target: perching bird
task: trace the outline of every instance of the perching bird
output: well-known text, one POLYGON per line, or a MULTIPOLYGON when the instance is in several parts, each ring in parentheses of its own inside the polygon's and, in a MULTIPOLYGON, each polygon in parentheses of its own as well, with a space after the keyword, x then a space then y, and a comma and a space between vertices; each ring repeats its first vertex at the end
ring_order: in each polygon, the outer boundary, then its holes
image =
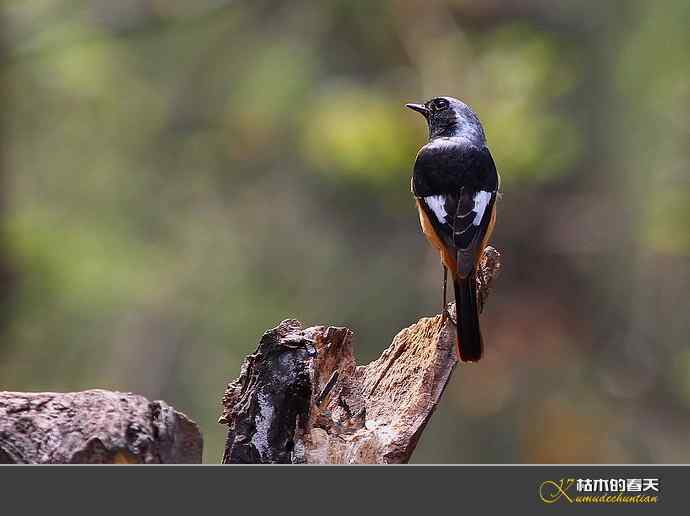
POLYGON ((477 361, 481 358, 483 346, 478 317, 476 282, 476 268, 493 230, 496 216, 495 206, 500 180, 494 162, 487 146, 484 130, 476 114, 466 104, 452 97, 437 97, 423 104, 406 104, 407 107, 420 113, 426 118, 429 129, 429 142, 418 151, 414 166, 412 186, 423 231, 430 242, 440 252, 443 269, 443 317, 447 317, 446 298, 447 269, 452 273, 456 303, 458 350, 462 361, 477 361))

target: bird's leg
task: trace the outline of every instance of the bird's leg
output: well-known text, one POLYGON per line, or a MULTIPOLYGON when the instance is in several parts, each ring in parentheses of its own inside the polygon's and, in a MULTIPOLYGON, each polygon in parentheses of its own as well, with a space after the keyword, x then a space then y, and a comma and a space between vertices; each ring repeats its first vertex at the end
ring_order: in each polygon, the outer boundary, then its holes
POLYGON ((442 317, 441 322, 444 323, 447 318, 453 321, 453 319, 449 312, 447 308, 447 269, 445 265, 446 264, 442 264, 443 274, 443 295, 441 311, 441 315, 442 317))
POLYGON ((442 310, 446 310, 447 298, 447 269, 445 265, 442 265, 443 273, 443 293, 442 306, 442 310))

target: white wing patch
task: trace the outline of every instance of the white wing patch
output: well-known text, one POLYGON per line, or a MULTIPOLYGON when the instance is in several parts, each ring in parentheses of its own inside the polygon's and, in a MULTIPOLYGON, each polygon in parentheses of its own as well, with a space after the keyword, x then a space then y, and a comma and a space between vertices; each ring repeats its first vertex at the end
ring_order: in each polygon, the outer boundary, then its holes
POLYGON ((473 221, 473 225, 478 226, 480 225, 486 208, 490 201, 492 196, 491 192, 485 191, 478 191, 475 195, 473 199, 474 203, 474 207, 473 211, 477 214, 476 215, 473 221))
POLYGON ((442 195, 436 195, 424 197, 424 200, 427 205, 434 213, 441 224, 445 224, 446 222, 447 213, 445 209, 445 197, 442 195))

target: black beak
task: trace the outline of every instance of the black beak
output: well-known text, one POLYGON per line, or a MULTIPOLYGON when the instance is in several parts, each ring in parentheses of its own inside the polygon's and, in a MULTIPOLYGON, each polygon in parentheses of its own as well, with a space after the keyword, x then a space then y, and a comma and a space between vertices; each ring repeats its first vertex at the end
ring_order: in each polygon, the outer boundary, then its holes
POLYGON ((415 111, 416 111, 421 114, 426 118, 429 114, 430 112, 428 108, 421 104, 420 104, 409 103, 404 106, 415 111))

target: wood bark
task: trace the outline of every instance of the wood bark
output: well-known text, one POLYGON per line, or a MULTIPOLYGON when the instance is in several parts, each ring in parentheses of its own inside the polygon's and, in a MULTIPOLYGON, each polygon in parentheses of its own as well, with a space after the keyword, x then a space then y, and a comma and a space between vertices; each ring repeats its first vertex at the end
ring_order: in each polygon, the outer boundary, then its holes
POLYGON ((150 401, 139 395, 101 390, 89 390, 83 392, 49 393, 0 392, 0 463, 51 464, 170 463, 200 463, 202 458, 202 439, 198 425, 162 401, 150 401))
MULTIPOLYGON (((399 333, 378 359, 365 366, 357 366, 353 354, 352 331, 346 328, 319 326, 306 328, 297 320, 286 320, 264 334, 255 353, 247 357, 242 366, 239 378, 228 384, 222 400, 223 410, 219 422, 229 427, 222 463, 291 463, 336 464, 407 463, 436 407, 458 361, 455 322, 439 315, 422 319, 399 333)), ((500 270, 500 256, 494 248, 487 248, 478 271, 479 303, 483 307, 493 280, 500 270)))

